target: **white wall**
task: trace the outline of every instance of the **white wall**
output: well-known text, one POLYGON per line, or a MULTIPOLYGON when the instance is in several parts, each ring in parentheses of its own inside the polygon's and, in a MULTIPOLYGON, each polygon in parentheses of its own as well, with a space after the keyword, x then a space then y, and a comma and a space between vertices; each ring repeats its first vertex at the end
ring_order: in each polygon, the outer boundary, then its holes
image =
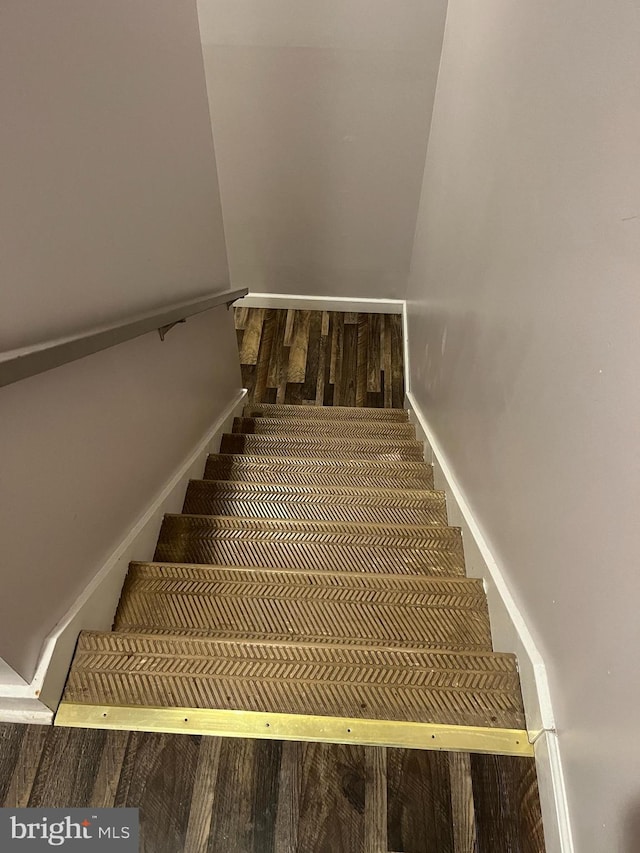
MULTIPOLYGON (((229 278, 195 2, 163 0, 63 0, 56 2, 3 3, 0 12, 0 113, 3 117, 0 156, 0 283, 0 349, 6 350, 228 286, 229 278)), ((155 333, 0 390, 1 561, 0 656, 25 678, 30 679, 42 641, 154 495, 241 385, 231 316, 222 307, 175 329, 162 344, 155 333)))
POLYGON ((640 359, 640 170, 637 163, 640 146, 640 20, 637 3, 569 2, 524 4, 501 0, 450 0, 409 288, 412 387, 501 565, 547 663, 557 720, 578 853, 632 853, 640 849, 640 739, 638 735, 640 622, 638 618, 640 531, 640 386, 637 376, 640 359))
POLYGON ((406 284, 447 0, 258 0, 198 0, 232 281, 237 286, 247 286, 253 291, 381 298, 402 296, 406 284))

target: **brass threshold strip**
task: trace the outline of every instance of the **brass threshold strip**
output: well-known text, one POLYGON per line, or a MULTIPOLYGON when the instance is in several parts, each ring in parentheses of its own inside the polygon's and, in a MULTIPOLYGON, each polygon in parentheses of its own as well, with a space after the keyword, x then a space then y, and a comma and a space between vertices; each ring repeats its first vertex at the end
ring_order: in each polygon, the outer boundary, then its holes
POLYGON ((219 709, 179 708, 92 705, 62 702, 55 717, 55 726, 216 736, 354 744, 402 748, 468 752, 533 757, 534 751, 525 730, 410 722, 219 709))

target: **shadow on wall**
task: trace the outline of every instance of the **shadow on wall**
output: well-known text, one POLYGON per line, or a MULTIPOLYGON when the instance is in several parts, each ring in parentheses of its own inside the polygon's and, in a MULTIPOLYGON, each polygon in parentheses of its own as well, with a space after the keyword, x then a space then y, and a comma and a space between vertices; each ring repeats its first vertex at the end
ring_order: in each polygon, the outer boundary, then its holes
POLYGON ((623 853, 639 853, 640 849, 640 801, 628 812, 624 827, 624 844, 623 853))

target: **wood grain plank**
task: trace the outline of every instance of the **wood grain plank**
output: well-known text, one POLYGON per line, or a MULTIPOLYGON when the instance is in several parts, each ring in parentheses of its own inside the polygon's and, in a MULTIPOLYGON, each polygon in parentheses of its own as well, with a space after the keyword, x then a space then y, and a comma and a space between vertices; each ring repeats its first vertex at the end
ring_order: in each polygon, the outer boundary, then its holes
POLYGON ((246 327, 249 315, 249 309, 246 307, 234 307, 234 324, 236 330, 244 331, 246 327))
POLYGON ((364 853, 387 853, 387 781, 386 748, 366 748, 365 753, 365 824, 364 853))
POLYGON ((249 405, 257 401, 254 400, 254 393, 257 371, 256 365, 241 365, 241 375, 243 387, 247 389, 247 404, 249 405))
POLYGON ((384 403, 384 408, 389 408, 393 407, 393 389, 392 344, 391 323, 388 316, 384 315, 381 319, 382 343, 383 381, 384 403))
POLYGON ((367 349, 368 353, 367 372, 367 390, 370 392, 381 392, 381 387, 380 379, 381 363, 380 334, 380 325, 381 323, 379 314, 368 314, 368 344, 367 349))
POLYGON ((454 853, 449 772, 447 754, 433 751, 387 749, 388 806, 388 849, 402 853, 454 853))
POLYGON ((267 376, 267 387, 277 389, 280 382, 281 363, 283 356, 284 338, 287 312, 283 310, 276 310, 276 323, 274 331, 267 376))
POLYGON ((367 386, 368 354, 368 315, 361 313, 358 317, 357 361, 356 372, 356 395, 355 406, 365 406, 366 402, 367 386))
POLYGON ((364 748, 359 746, 311 743, 305 751, 302 772, 303 787, 301 792, 298 843, 298 853, 355 853, 362 850, 364 845, 364 748))
POLYGON ((268 309, 265 314, 260 343, 260 347, 256 364, 256 378, 253 397, 255 402, 262 402, 264 399, 264 393, 267 385, 270 359, 273 346, 274 332, 275 328, 277 311, 274 309, 268 309))
POLYGON ((405 391, 404 387, 403 360, 403 342, 402 319, 401 315, 387 315, 387 322, 391 324, 392 393, 392 407, 402 408, 404 405, 404 395, 405 391))
POLYGON ((0 723, 0 804, 4 802, 9 790, 12 777, 19 759, 23 739, 26 727, 18 724, 12 724, 0 723))
MULTIPOLYGON (((323 405, 324 399, 326 364, 327 366, 328 334, 321 334, 319 348, 319 353, 316 384, 315 399, 315 405, 323 405)), ((321 333, 324 328, 324 318, 321 327, 321 333)), ((323 311, 323 319, 325 313, 323 311)))
POLYGON ((5 727, 0 726, 0 805, 12 808, 22 808, 27 807, 33 786, 38 770, 43 750, 48 734, 52 728, 48 726, 25 725, 17 727, 22 733, 19 754, 13 770, 13 775, 9 774, 1 756, 3 749, 2 742, 3 736, 1 730, 5 727))
POLYGON ((475 821, 470 754, 453 752, 448 754, 452 810, 452 821, 455 853, 478 853, 478 848, 475 821))
POLYGON ((358 337, 358 326, 351 324, 344 326, 343 333, 343 350, 342 367, 340 373, 340 380, 336 386, 338 393, 336 404, 346 406, 355 406, 356 394, 357 353, 358 337))
POLYGON ((285 325, 284 338, 283 342, 284 346, 290 347, 293 342, 296 314, 297 313, 295 309, 287 309, 286 312, 285 325))
POLYGON ((259 308, 251 308, 249 311, 249 317, 244 332, 240 354, 240 361, 242 365, 255 365, 258 357, 260 342, 265 315, 265 309, 259 308))
POLYGON ((205 737, 201 738, 185 841, 185 853, 206 853, 208 847, 214 803, 217 792, 217 781, 222 739, 215 737, 205 737))
POLYGON ((282 747, 280 770, 278 803, 274 834, 274 853, 298 853, 298 835, 300 811, 300 802, 303 783, 303 778, 302 774, 306 744, 297 742, 283 742, 282 747))
POLYGON ((335 371, 335 365, 333 361, 334 357, 334 347, 335 329, 333 313, 328 311, 329 321, 329 330, 327 340, 327 354, 325 360, 325 385, 323 401, 323 405, 327 406, 333 404, 334 386, 331 381, 331 368, 333 363, 335 371))
POLYGON ((129 732, 123 731, 107 731, 102 754, 95 775, 95 779, 91 796, 91 806, 107 808, 113 807, 118 788, 121 773, 129 741, 129 732))
POLYGON ((187 735, 155 734, 132 732, 129 739, 114 803, 115 807, 136 807, 140 809, 141 853, 185 853, 185 842, 200 746, 200 737, 187 735))
POLYGON ((539 798, 535 773, 535 760, 509 756, 479 755, 473 754, 470 760, 479 853, 544 853, 544 845, 539 798))
POLYGON ((344 333, 344 314, 337 312, 331 312, 332 328, 332 342, 329 383, 335 386, 339 384, 342 365, 343 337, 344 333))
POLYGON ((102 730, 69 729, 52 727, 47 736, 42 753, 37 775, 29 797, 28 806, 33 808, 46 807, 84 807, 90 804, 94 786, 96 769, 100 764, 102 754, 106 738, 106 732, 102 730))
POLYGON ((320 357, 321 330, 322 322, 322 313, 314 310, 310 315, 309 335, 307 352, 306 357, 305 378, 301 391, 302 400, 306 402, 309 401, 315 401, 320 357))
POLYGON ((217 792, 214 803, 208 849, 208 853, 272 853, 274 844, 281 747, 279 741, 230 739, 223 739, 218 767, 217 792))
POLYGON ((322 311, 322 320, 321 335, 326 338, 329 334, 329 311, 322 311))
POLYGON ((345 324, 358 324, 358 312, 344 312, 344 320, 345 324))
POLYGON ((280 776, 280 766, 282 751, 282 742, 271 740, 261 740, 255 741, 256 749, 256 782, 254 788, 252 807, 253 815, 253 842, 252 853, 273 853, 275 844, 275 835, 280 776))
POLYGON ((295 320, 293 337, 290 349, 287 381, 291 383, 302 383, 305 381, 309 340, 311 316, 311 311, 297 311, 295 320))

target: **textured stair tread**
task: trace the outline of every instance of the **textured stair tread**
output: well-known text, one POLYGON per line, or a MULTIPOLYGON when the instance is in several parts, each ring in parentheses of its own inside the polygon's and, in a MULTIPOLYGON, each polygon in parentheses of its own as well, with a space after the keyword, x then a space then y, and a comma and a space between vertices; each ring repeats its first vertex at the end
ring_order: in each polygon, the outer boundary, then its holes
POLYGON ((206 479, 228 480, 247 482, 274 482, 296 485, 337 486, 368 488, 372 486, 388 489, 412 489, 429 488, 433 486, 433 468, 427 462, 359 460, 346 459, 273 457, 236 454, 213 454, 208 457, 204 475, 206 479))
POLYGON ((196 528, 165 540, 159 539, 153 560, 163 562, 242 566, 257 565, 272 568, 323 570, 338 570, 365 573, 428 575, 447 577, 464 575, 464 561, 461 552, 438 549, 427 549, 423 547, 373 544, 361 536, 356 541, 338 545, 326 534, 296 534, 296 538, 281 533, 277 539, 251 538, 246 534, 236 539, 234 531, 218 531, 215 536, 202 535, 196 528))
POLYGON ((220 533, 234 533, 236 538, 242 538, 245 533, 250 538, 296 538, 315 534, 328 537, 337 544, 346 544, 361 538, 373 544, 414 547, 435 548, 462 552, 462 541, 460 528, 440 524, 430 525, 405 525, 347 522, 268 518, 259 518, 189 514, 165 514, 160 538, 196 530, 202 534, 215 537, 220 533))
POLYGON ((337 437, 319 438, 311 438, 298 435, 287 435, 269 436, 234 433, 225 433, 222 437, 220 449, 221 453, 277 456, 286 457, 289 453, 295 456, 316 458, 326 455, 336 458, 356 458, 385 461, 422 460, 424 455, 423 443, 418 441, 387 439, 341 438, 337 437))
POLYGON ((439 660, 435 654, 311 646, 225 641, 169 636, 82 633, 65 692, 64 701, 100 705, 207 708, 297 714, 516 728, 524 727, 521 699, 513 664, 503 656, 459 654, 460 666, 452 666, 457 656, 449 651, 439 660))
POLYGON ((314 598, 322 589, 335 589, 338 594, 343 590, 350 595, 359 592, 364 596, 375 594, 403 595, 408 594, 443 596, 456 599, 455 607, 486 607, 486 596, 482 579, 463 577, 440 577, 375 573, 355 573, 351 571, 274 568, 259 566, 229 566, 225 565, 132 561, 129 570, 138 577, 161 579, 166 577, 226 584, 237 584, 237 590, 245 589, 244 585, 258 584, 290 587, 295 590, 295 595, 314 598))
POLYGON ((356 503, 369 506, 385 506, 389 505, 408 508, 440 507, 446 505, 446 496, 444 491, 424 487, 415 489, 397 489, 379 488, 372 484, 365 487, 332 485, 328 486, 271 482, 235 481, 207 479, 191 479, 189 484, 206 493, 218 496, 237 496, 259 499, 276 495, 278 500, 320 503, 356 503))
POLYGON ((115 629, 121 631, 144 631, 146 627, 206 631, 232 631, 238 636, 255 635, 294 639, 301 636, 350 642, 382 644, 389 642, 415 647, 481 649, 491 651, 491 637, 486 600, 476 585, 470 591, 455 581, 414 581, 413 588, 394 586, 391 578, 370 582, 350 581, 349 575, 332 578, 332 583, 322 583, 322 574, 300 573, 292 582, 290 574, 242 573, 188 566, 177 567, 133 564, 126 581, 115 620, 115 629))
POLYGON ((445 498, 438 493, 425 492, 427 496, 410 501, 404 498, 389 496, 381 498, 372 490, 364 494, 354 491, 339 494, 323 493, 319 490, 295 491, 288 487, 275 484, 268 488, 224 482, 191 480, 188 486, 182 513, 193 514, 214 515, 325 521, 405 525, 448 524, 445 498))
POLYGON ((270 435, 298 435, 313 438, 333 437, 406 440, 416 440, 415 426, 407 422, 379 422, 370 420, 354 421, 320 419, 316 420, 309 418, 294 419, 274 418, 243 418, 234 418, 232 433, 270 435))
POLYGON ((363 420, 408 422, 408 411, 401 409, 328 406, 304 406, 272 404, 256 404, 245 407, 243 413, 244 417, 299 418, 338 420, 363 420))

